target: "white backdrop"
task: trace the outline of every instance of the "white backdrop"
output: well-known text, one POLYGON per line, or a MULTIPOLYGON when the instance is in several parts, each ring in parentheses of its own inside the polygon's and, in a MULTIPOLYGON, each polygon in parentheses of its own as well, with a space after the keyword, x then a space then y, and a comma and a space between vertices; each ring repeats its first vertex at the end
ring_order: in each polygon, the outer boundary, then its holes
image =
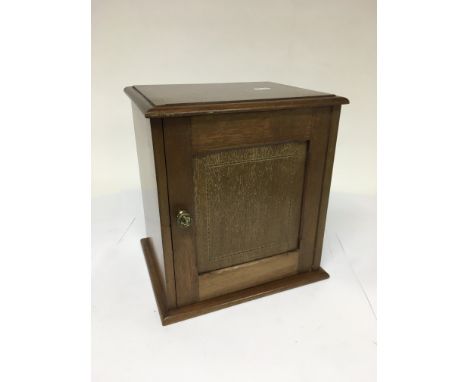
POLYGON ((292 1, 278 0, 235 1, 217 0, 183 1, 131 0, 94 0, 92 6, 92 166, 93 196, 99 196, 139 187, 137 160, 129 100, 123 92, 125 86, 139 84, 191 83, 251 81, 271 81, 333 93, 350 98, 351 104, 343 107, 337 147, 332 189, 341 192, 372 194, 376 191, 375 161, 376 151, 376 45, 375 2, 371 0, 296 0, 292 1))
MULTIPOLYGON (((468 183, 465 174, 468 161, 465 94, 468 85, 466 39, 467 2, 388 1, 379 3, 379 220, 379 310, 373 315, 375 285, 374 272, 363 272, 375 258, 375 205, 371 196, 351 194, 373 192, 364 186, 373 179, 372 165, 372 136, 374 109, 371 84, 361 81, 366 72, 373 79, 373 3, 326 1, 236 3, 238 7, 209 5, 169 4, 93 0, 93 180, 93 382, 216 381, 375 381, 375 315, 378 319, 379 381, 467 381, 466 355, 468 311, 465 301, 467 287, 466 227, 468 183), (257 29, 260 18, 271 36, 276 28, 293 37, 289 53, 299 48, 308 68, 292 60, 294 71, 280 71, 273 61, 260 74, 258 52, 248 52, 255 60, 232 54, 233 61, 226 62, 227 48, 214 44, 222 63, 203 72, 226 81, 239 57, 247 69, 241 80, 265 78, 304 86, 304 82, 351 97, 353 104, 345 108, 324 244, 324 266, 331 275, 329 279, 164 328, 160 327, 138 240, 142 232, 141 200, 138 195, 136 158, 127 101, 117 96, 122 86, 154 76, 154 82, 178 82, 201 73, 196 61, 192 70, 181 70, 177 60, 166 55, 164 67, 155 59, 142 71, 142 62, 129 63, 128 52, 150 42, 152 53, 182 35, 185 24, 206 24, 212 12, 232 16, 240 28, 233 36, 234 23, 218 23, 205 41, 227 41, 233 47, 251 46, 260 41, 272 57, 283 51, 284 41, 277 47, 262 33, 259 40, 247 39, 242 31, 257 29), (321 58, 309 59, 318 47, 328 46, 321 58), (337 56, 352 66, 339 71, 337 56), (152 33, 138 39, 132 31, 144 30, 152 33), (317 33, 316 25, 326 26, 327 33, 317 33), (163 32, 170 20, 177 26, 163 32)), ((89 2, 48 0, 2 3, 1 23, 2 53, 2 130, 2 228, 0 277, 2 306, 0 381, 84 381, 89 379, 89 194, 90 48, 89 2)), ((197 34, 185 32, 181 47, 194 42, 208 50, 197 34)))
POLYGON ((140 382, 167 378, 176 381, 311 381, 348 381, 371 382, 375 380, 376 337, 375 222, 376 90, 375 3, 369 0, 222 1, 92 0, 92 126, 93 262, 92 266, 93 288, 93 381, 140 382), (138 167, 130 103, 123 91, 124 86, 139 84, 233 82, 238 81, 271 81, 333 93, 349 98, 352 104, 343 106, 340 126, 323 253, 323 266, 331 275, 331 279, 163 328, 160 324, 139 242, 144 234, 138 167))

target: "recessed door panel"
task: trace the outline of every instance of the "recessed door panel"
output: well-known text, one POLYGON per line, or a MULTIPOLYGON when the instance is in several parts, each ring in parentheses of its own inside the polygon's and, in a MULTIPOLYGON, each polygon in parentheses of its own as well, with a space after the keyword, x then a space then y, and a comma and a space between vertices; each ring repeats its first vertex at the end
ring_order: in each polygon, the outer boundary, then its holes
POLYGON ((297 249, 298 245, 302 196, 307 146, 306 142, 287 143, 222 151, 204 155, 199 155, 194 158, 194 175, 195 207, 197 264, 199 273, 206 272, 248 262, 297 249))

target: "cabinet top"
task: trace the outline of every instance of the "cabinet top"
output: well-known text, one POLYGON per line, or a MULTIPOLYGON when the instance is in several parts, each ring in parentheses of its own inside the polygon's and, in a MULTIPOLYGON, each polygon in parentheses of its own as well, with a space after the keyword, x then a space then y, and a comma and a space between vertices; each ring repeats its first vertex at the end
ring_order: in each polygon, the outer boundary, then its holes
POLYGON ((183 84, 159 85, 139 85, 127 87, 123 90, 148 118, 170 117, 233 112, 274 110, 347 104, 349 101, 345 98, 331 94, 270 82, 244 82, 240 83, 183 84))

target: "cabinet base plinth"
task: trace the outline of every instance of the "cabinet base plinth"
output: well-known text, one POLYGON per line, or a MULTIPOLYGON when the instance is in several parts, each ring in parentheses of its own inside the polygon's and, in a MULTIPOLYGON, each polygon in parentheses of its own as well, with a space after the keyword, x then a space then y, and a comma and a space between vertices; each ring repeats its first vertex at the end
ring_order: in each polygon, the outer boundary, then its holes
POLYGON ((329 278, 328 273, 321 268, 314 271, 301 273, 278 280, 270 282, 224 295, 212 298, 184 306, 170 309, 166 308, 166 302, 165 289, 162 283, 161 271, 158 266, 153 246, 149 238, 143 238, 141 243, 152 285, 162 324, 167 325, 225 308, 261 297, 319 281, 329 278))

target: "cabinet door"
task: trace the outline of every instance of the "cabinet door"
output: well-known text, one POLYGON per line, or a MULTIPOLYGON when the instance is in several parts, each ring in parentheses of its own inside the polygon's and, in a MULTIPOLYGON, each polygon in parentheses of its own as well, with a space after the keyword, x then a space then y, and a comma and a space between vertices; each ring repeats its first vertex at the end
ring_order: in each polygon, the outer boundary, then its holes
POLYGON ((163 121, 177 297, 177 304, 180 306, 246 288, 301 272, 310 271, 314 263, 314 250, 319 217, 332 108, 317 108, 281 111, 170 118, 163 121))

